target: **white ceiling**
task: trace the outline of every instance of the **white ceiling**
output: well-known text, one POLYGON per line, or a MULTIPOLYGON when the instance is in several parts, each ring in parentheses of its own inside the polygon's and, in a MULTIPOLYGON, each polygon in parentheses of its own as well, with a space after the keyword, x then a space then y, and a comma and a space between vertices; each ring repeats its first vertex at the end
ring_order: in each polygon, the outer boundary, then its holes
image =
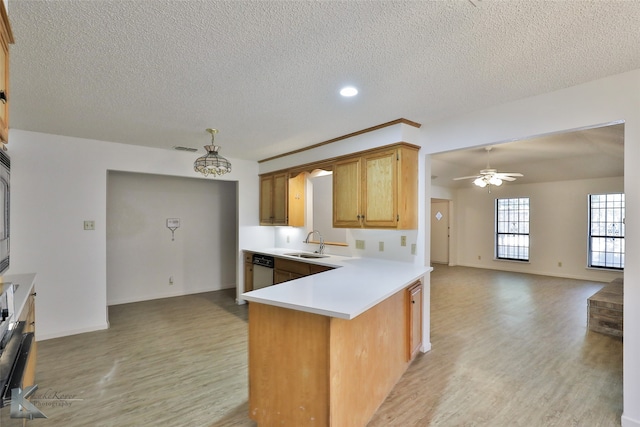
MULTIPOLYGON (((215 141, 222 146, 221 154, 229 157, 259 160, 402 117, 424 123, 640 68, 640 2, 634 1, 385 1, 197 1, 9 0, 8 8, 15 38, 11 51, 10 115, 12 128, 170 149, 175 145, 200 148, 210 142, 205 127, 221 129, 215 141), (356 98, 342 99, 337 92, 345 83, 357 86, 361 92, 356 98)), ((501 169, 500 150, 495 149, 495 165, 501 169)), ((476 164, 463 175, 481 167, 476 164)))

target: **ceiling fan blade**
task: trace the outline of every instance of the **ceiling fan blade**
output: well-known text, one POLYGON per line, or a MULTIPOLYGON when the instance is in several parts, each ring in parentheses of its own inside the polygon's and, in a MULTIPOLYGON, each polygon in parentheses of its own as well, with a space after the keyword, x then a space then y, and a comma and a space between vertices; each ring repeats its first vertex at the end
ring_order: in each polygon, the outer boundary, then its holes
POLYGON ((525 176, 523 174, 519 173, 501 172, 496 173, 496 175, 502 178, 504 176, 521 177, 525 176))
POLYGON ((477 175, 473 175, 475 176, 469 176, 453 178, 453 180, 457 180, 472 179, 476 179, 481 177, 477 175))
POLYGON ((516 179, 515 177, 507 176, 498 176, 498 178, 504 181, 509 181, 507 182, 515 181, 516 179))

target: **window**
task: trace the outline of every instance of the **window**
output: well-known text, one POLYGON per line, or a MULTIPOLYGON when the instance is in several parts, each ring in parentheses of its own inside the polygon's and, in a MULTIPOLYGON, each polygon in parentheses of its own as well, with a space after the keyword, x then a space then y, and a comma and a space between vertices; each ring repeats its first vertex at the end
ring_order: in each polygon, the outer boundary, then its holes
POLYGON ((529 261, 529 211, 530 207, 529 198, 496 199, 496 258, 500 259, 524 261, 529 261))
POLYGON ((588 267, 618 269, 624 269, 625 243, 624 239, 625 231, 625 195, 621 193, 609 194, 589 195, 589 258, 588 267))

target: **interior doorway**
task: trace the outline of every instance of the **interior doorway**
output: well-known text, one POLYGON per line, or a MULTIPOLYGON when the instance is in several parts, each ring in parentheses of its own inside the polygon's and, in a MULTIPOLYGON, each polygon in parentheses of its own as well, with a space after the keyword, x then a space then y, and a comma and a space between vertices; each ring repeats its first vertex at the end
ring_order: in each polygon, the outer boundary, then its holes
POLYGON ((430 217, 431 225, 431 263, 449 264, 450 230, 449 200, 437 199, 431 199, 431 213, 430 217))

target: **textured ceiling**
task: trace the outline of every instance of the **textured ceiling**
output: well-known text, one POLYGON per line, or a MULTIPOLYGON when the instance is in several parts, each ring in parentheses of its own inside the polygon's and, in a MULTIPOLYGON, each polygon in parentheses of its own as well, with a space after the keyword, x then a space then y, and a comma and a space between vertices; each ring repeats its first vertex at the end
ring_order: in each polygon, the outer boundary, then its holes
POLYGON ((171 149, 175 145, 201 148, 209 142, 205 127, 221 129, 216 139, 224 156, 258 160, 402 117, 423 123, 640 68, 640 1, 465 1, 207 1, 164 1, 9 0, 8 10, 16 42, 11 48, 11 128, 171 149), (346 100, 336 93, 345 83, 358 86, 361 95, 346 100))

